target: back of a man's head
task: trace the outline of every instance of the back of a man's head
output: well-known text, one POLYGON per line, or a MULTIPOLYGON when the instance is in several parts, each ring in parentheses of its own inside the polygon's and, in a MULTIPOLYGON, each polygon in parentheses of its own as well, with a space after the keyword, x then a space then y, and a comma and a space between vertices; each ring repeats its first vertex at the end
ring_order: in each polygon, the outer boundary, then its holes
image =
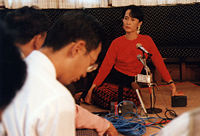
POLYGON ((94 17, 90 15, 86 15, 85 13, 78 11, 69 11, 59 18, 59 20, 51 27, 52 28, 48 31, 46 40, 44 45, 48 47, 50 47, 55 51, 60 49, 72 42, 76 42, 78 40, 83 40, 86 42, 86 46, 87 52, 90 52, 92 50, 97 49, 98 46, 101 42, 102 44, 102 38, 103 32, 100 24, 94 17))
POLYGON ((15 38, 15 44, 25 44, 28 42, 36 35, 47 31, 50 25, 48 17, 40 10, 35 8, 36 7, 28 7, 27 6, 8 12, 6 16, 5 17, 6 24, 7 24, 9 29, 12 30, 15 38))
POLYGON ((12 38, 9 32, 4 23, 0 21, 0 110, 4 109, 11 101, 14 97, 18 89, 19 90, 21 88, 25 80, 26 74, 26 65, 22 58, 18 49, 16 46, 14 46, 12 38))

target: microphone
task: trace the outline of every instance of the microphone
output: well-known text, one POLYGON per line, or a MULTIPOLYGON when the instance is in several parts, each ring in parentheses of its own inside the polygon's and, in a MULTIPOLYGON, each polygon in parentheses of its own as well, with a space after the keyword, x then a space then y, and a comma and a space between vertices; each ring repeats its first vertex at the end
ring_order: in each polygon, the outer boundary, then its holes
POLYGON ((144 66, 145 68, 147 66, 143 59, 142 60, 142 56, 139 54, 138 53, 137 58, 144 66))
POLYGON ((152 54, 151 54, 143 47, 141 43, 137 43, 136 46, 137 49, 139 49, 144 52, 150 56, 152 56, 152 54))

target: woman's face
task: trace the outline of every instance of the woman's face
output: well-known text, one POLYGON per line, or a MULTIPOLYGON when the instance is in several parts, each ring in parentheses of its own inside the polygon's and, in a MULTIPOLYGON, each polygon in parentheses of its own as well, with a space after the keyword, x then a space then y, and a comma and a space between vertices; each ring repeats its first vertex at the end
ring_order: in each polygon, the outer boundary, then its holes
POLYGON ((129 8, 125 13, 123 20, 123 29, 124 29, 126 33, 137 33, 138 27, 140 27, 142 23, 142 20, 140 23, 139 20, 136 18, 132 18, 130 15, 131 11, 129 8))

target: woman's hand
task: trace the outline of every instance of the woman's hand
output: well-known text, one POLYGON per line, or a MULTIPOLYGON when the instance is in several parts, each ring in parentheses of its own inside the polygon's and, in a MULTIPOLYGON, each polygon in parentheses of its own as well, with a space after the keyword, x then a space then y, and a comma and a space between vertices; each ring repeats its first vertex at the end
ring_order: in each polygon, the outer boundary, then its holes
POLYGON ((95 84, 92 84, 91 88, 89 89, 88 93, 85 98, 85 101, 87 104, 91 104, 91 98, 93 90, 96 86, 95 84))
POLYGON ((174 83, 170 83, 169 85, 172 92, 172 96, 183 96, 185 94, 182 92, 178 92, 176 91, 176 87, 174 83))

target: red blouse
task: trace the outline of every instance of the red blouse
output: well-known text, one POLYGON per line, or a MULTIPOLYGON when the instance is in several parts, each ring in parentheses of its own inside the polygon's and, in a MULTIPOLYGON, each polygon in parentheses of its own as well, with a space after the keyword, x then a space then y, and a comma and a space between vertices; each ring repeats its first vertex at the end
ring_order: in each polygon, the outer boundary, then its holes
POLYGON ((157 68, 161 75, 163 79, 167 82, 171 80, 171 77, 162 58, 162 57, 157 48, 151 37, 147 35, 141 35, 139 34, 137 39, 133 40, 127 40, 124 35, 115 39, 111 44, 102 63, 98 73, 93 83, 97 85, 98 86, 102 83, 110 72, 113 66, 117 70, 124 74, 128 75, 129 76, 134 76, 140 73, 142 73, 141 72, 143 68, 143 64, 137 59, 137 55, 139 54, 143 55, 142 51, 136 48, 136 44, 139 43, 150 53, 152 54, 151 58, 156 68, 157 68))

